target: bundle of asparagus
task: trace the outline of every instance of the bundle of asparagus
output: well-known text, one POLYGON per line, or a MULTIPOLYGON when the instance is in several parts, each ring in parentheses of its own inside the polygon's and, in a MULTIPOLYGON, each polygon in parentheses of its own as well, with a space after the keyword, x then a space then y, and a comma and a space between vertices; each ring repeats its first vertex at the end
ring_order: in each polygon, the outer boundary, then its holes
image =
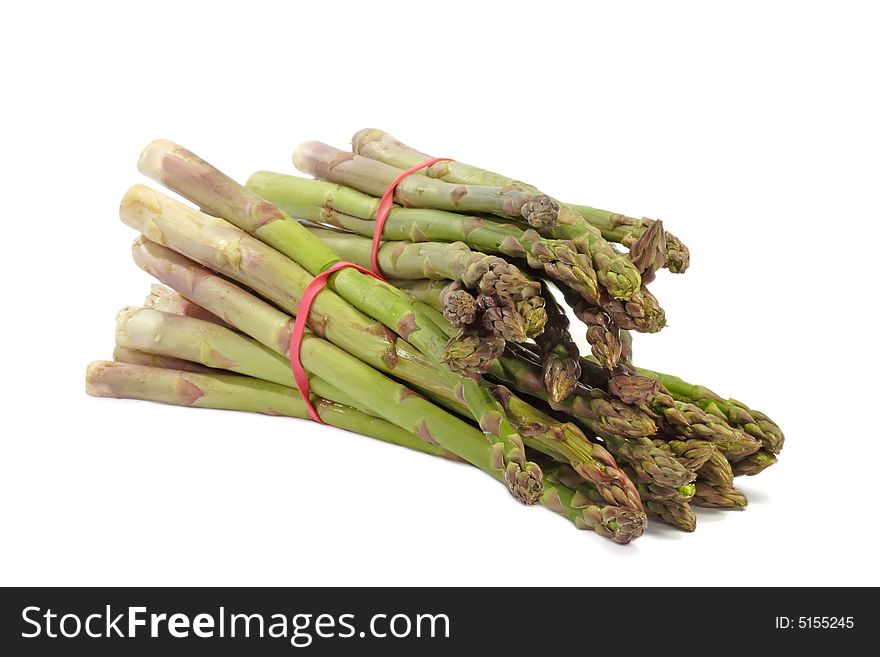
POLYGON ((312 408, 322 422, 432 455, 469 463, 503 482, 514 497, 526 504, 540 503, 582 527, 624 544, 643 533, 648 515, 689 532, 697 525, 692 505, 742 509, 747 500, 733 485, 735 476, 756 474, 774 463, 784 441, 781 431, 766 415, 679 378, 633 365, 630 331, 657 333, 665 323, 664 312, 645 286, 662 267, 680 273, 689 265, 687 247, 664 230, 662 223, 559 202, 530 185, 454 161, 439 162, 399 181, 376 255, 384 281, 347 267, 334 272, 309 307, 301 304, 314 277, 340 261, 370 268, 380 197, 403 171, 430 159, 378 130, 356 133, 353 154, 311 141, 295 149, 294 164, 315 179, 258 171, 242 186, 184 148, 165 140, 150 143, 139 158, 140 171, 193 203, 194 207, 140 184, 130 188, 121 201, 120 218, 140 233, 131 250, 136 264, 159 281, 141 307, 126 307, 118 313, 114 359, 89 364, 86 390, 93 395, 307 418, 312 408), (565 306, 585 325, 591 356, 580 355, 565 306), (291 371, 292 348, 308 375, 308 392, 291 371), (308 329, 301 341, 292 338, 296 313, 304 316, 308 329))

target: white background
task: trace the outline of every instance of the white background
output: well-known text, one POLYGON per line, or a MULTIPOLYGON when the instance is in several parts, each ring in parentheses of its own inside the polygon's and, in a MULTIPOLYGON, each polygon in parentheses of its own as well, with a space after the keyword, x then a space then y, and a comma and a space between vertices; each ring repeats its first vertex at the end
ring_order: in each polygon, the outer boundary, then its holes
POLYGON ((877 18, 868 2, 462 3, 153 2, 145 3, 18 3, 0 19, 2 168, 2 439, 0 584, 234 585, 631 584, 878 584, 876 469, 880 452, 877 394, 878 82, 877 18), (129 261, 132 232, 117 219, 117 204, 128 185, 143 181, 134 167, 141 148, 154 137, 175 139, 241 180, 259 167, 291 172, 290 151, 303 139, 320 139, 344 147, 356 129, 379 126, 414 146, 532 181, 560 198, 663 220, 692 247, 693 267, 681 278, 664 273, 653 287, 670 319, 662 334, 636 338, 636 361, 698 381, 765 411, 781 424, 789 438, 779 465, 740 485, 752 500, 747 512, 700 512, 697 533, 685 535, 656 524, 630 547, 618 547, 540 508, 522 508, 494 481, 474 470, 301 421, 90 398, 83 393, 85 364, 111 355, 115 311, 143 300, 151 281, 129 261))

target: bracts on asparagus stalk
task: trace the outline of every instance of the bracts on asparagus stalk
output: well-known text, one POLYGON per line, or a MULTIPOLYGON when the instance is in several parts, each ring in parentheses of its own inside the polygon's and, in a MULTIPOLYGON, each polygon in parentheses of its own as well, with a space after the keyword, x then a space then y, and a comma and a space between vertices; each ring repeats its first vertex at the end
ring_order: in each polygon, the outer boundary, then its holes
POLYGON ((542 289, 548 319, 543 333, 536 337, 535 341, 541 361, 544 386, 551 402, 558 403, 566 399, 574 391, 580 376, 580 356, 579 351, 569 332, 569 319, 554 297, 552 292, 545 284, 542 289))
POLYGON ((696 530, 697 519, 690 503, 666 499, 649 499, 644 501, 646 510, 649 516, 657 519, 664 523, 688 532, 692 532, 696 530))
POLYGON ((508 416, 522 435, 532 439, 530 446, 558 460, 566 462, 582 477, 595 485, 606 502, 638 510, 643 508, 638 494, 629 478, 623 474, 611 454, 601 446, 590 442, 587 438, 574 424, 558 422, 548 415, 523 402, 505 386, 494 386, 494 394, 504 407, 508 416))
POLYGON ((649 284, 655 277, 656 271, 664 267, 666 262, 666 234, 661 221, 656 221, 649 225, 648 229, 630 245, 629 256, 637 270, 640 272, 643 284, 649 284))
POLYGON ((426 279, 417 280, 391 279, 392 283, 399 289, 408 291, 412 298, 442 312, 444 320, 458 330, 446 333, 450 336, 441 360, 453 370, 465 376, 488 371, 493 361, 501 355, 506 344, 498 325, 506 322, 504 308, 498 308, 482 295, 475 298, 460 283, 426 279))
POLYGON ((696 483, 696 492, 691 502, 695 505, 705 507, 729 509, 742 509, 746 507, 748 503, 747 499, 743 493, 731 485, 727 484, 698 480, 696 483))
POLYGON ((645 513, 631 508, 606 504, 596 486, 585 480, 570 466, 560 463, 537 458, 545 474, 545 492, 542 498, 542 505, 568 518, 580 529, 589 529, 620 544, 628 543, 642 534, 646 525, 645 513))
POLYGON ((715 448, 710 455, 704 464, 698 469, 697 474, 699 480, 714 483, 729 485, 733 485, 734 475, 730 461, 719 449, 715 448))
POLYGON ((639 481, 653 483, 668 488, 679 488, 693 481, 696 477, 696 472, 682 464, 675 456, 657 446, 647 437, 632 439, 624 439, 614 436, 606 436, 601 438, 616 459, 632 468, 639 481))
POLYGON ((754 476, 777 462, 777 457, 771 452, 762 449, 752 454, 747 456, 732 463, 732 469, 735 476, 754 476))
POLYGON ((676 459, 687 469, 694 472, 698 471, 711 457, 715 448, 710 442, 696 439, 682 440, 673 439, 669 440, 659 439, 655 439, 654 444, 658 447, 673 454, 676 459))

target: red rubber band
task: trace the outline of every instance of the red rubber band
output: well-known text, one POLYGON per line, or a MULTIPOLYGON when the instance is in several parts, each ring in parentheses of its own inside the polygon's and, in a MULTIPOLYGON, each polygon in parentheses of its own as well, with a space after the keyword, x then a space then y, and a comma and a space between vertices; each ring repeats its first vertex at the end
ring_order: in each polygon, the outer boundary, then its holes
POLYGON ((385 223, 390 212, 396 187, 408 176, 441 161, 451 161, 451 158, 438 157, 427 160, 400 173, 387 188, 380 199, 376 215, 371 254, 371 267, 374 274, 381 276, 381 272, 378 261, 378 253, 385 223))
POLYGON ((363 273, 385 282, 381 276, 352 263, 341 261, 334 264, 313 278, 306 288, 304 292, 298 308, 290 341, 289 354, 293 375, 299 391, 305 403, 309 416, 315 421, 321 424, 326 424, 320 417, 310 401, 310 386, 308 376, 302 364, 300 353, 301 346, 311 306, 316 296, 326 285, 330 275, 344 268, 353 268, 363 273))

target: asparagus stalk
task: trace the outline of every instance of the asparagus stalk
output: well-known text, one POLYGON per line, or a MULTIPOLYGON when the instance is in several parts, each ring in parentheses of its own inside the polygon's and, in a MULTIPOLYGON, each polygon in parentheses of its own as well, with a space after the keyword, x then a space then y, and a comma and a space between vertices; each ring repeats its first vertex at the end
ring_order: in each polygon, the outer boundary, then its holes
MULTIPOLYGON (((463 212, 488 213, 510 218, 523 219, 530 225, 543 228, 559 222, 559 204, 546 195, 529 193, 502 187, 451 184, 416 173, 404 179, 395 189, 394 198, 400 205, 463 212)), ((401 172, 394 167, 335 148, 317 141, 310 141, 299 145, 294 151, 293 162, 297 169, 314 177, 344 185, 375 196, 381 196, 401 172)))
POLYGON ((665 499, 649 499, 644 502, 646 510, 649 516, 656 518, 665 523, 687 532, 692 532, 696 530, 697 519, 695 514, 689 503, 665 499))
MULTIPOLYGON (((571 520, 578 529, 591 530, 620 544, 627 544, 642 534, 646 525, 645 513, 630 508, 607 504, 593 499, 583 490, 589 487, 588 483, 578 479, 576 488, 568 485, 561 480, 566 477, 561 471, 567 467, 561 464, 543 461, 541 466, 545 473, 545 491, 541 501, 544 506, 571 520)), ((577 476, 572 470, 571 475, 577 476)))
POLYGON ((753 454, 745 457, 731 464, 734 476, 754 476, 777 462, 776 456, 770 452, 762 449, 753 454))
POLYGON ((482 373, 488 370, 492 362, 500 356, 506 346, 503 338, 477 329, 465 328, 456 335, 449 339, 441 359, 449 368, 465 377, 474 372, 482 373))
POLYGON ((648 284, 656 277, 656 271, 664 267, 666 262, 666 234, 662 222, 658 220, 652 223, 642 235, 632 243, 629 249, 629 256, 637 270, 640 272, 643 284, 648 284))
MULTIPOLYGON (((577 251, 571 242, 543 238, 536 231, 511 224, 503 224, 477 217, 431 209, 405 208, 394 206, 389 213, 383 229, 383 239, 394 241, 465 243, 474 251, 524 259, 530 267, 574 290, 584 298, 595 302, 599 299, 598 280, 590 257, 577 251)), ((372 238, 375 230, 375 215, 378 208, 378 199, 349 188, 323 181, 261 171, 252 175, 247 182, 247 188, 268 200, 293 217, 320 223, 372 238)))
POLYGON ((578 385, 572 394, 562 402, 552 403, 544 390, 540 365, 512 355, 514 353, 508 348, 508 353, 498 359, 489 373, 490 377, 521 392, 528 394, 548 402, 553 410, 567 414, 590 431, 600 436, 610 435, 631 438, 654 435, 657 431, 657 425, 646 413, 609 396, 601 390, 578 385))
POLYGON ((665 451, 669 452, 688 470, 695 472, 701 468, 711 457, 713 452, 716 449, 711 442, 695 439, 685 440, 671 440, 655 439, 654 444, 665 451))
POLYGON ((670 488, 653 483, 644 481, 639 481, 637 475, 631 470, 624 466, 623 471, 634 480, 641 499, 645 501, 658 501, 679 504, 686 504, 692 501, 695 497, 699 480, 684 485, 676 488, 670 488))
POLYGON ((566 462, 583 478, 593 483, 606 503, 642 511, 643 507, 637 491, 632 482, 621 470, 610 453, 601 446, 590 442, 584 434, 571 422, 558 422, 546 414, 523 402, 503 386, 494 386, 494 394, 504 407, 507 415, 517 428, 520 434, 531 439, 529 443, 531 447, 560 461, 566 462))
POLYGON ((698 406, 707 413, 723 419, 729 424, 760 440, 765 450, 778 455, 784 444, 784 435, 776 424, 761 412, 751 409, 741 402, 731 399, 726 399, 704 386, 689 383, 676 376, 645 369, 639 369, 642 374, 657 378, 676 399, 698 406))
MULTIPOLYGON (((143 400, 185 406, 254 412, 305 419, 309 418, 304 401, 287 387, 244 376, 176 370, 109 361, 95 361, 87 367, 86 381, 87 391, 92 396, 143 400)), ((333 426, 431 455, 457 460, 462 459, 437 444, 427 442, 389 422, 366 414, 350 407, 316 397, 312 402, 322 420, 333 426)))
POLYGON ((575 389, 581 373, 578 347, 574 342, 569 331, 570 322, 564 310, 560 307, 548 286, 542 285, 547 315, 547 323, 542 334, 534 338, 541 359, 543 382, 551 402, 558 403, 566 399, 575 389))
POLYGON ((699 439, 709 441, 727 457, 733 459, 743 458, 759 450, 761 445, 758 440, 735 427, 728 425, 726 421, 702 411, 699 407, 688 403, 675 401, 671 404, 661 401, 659 396, 649 408, 657 417, 661 433, 668 437, 688 439, 699 439))
POLYGON ((220 374, 225 372, 201 364, 169 356, 138 351, 116 345, 113 352, 113 360, 121 363, 146 366, 163 369, 178 370, 197 373, 220 374))
POLYGON ((577 526, 584 524, 584 529, 592 529, 618 542, 626 542, 642 534, 646 525, 645 514, 629 508, 605 505, 603 497, 594 484, 585 480, 570 466, 538 457, 536 459, 545 473, 548 485, 564 491, 566 496, 559 500, 562 506, 561 511, 554 500, 552 506, 545 501, 545 506, 552 508, 573 520, 577 526), (579 509, 588 511, 579 518, 572 515, 572 511, 579 509), (595 528, 598 526, 607 531, 612 530, 611 536, 595 528), (627 537, 626 541, 619 540, 614 536, 627 537), (595 510, 595 505, 604 505, 595 510))
POLYGON ((228 326, 224 321, 176 293, 168 287, 157 284, 153 284, 143 306, 161 311, 181 315, 185 315, 228 326))
MULTIPOLYGON (((571 204, 570 207, 580 214, 591 225, 600 230, 603 237, 610 242, 614 242, 630 248, 655 226, 658 221, 646 218, 637 219, 620 214, 581 205, 571 204)), ((690 257, 689 250, 680 239, 669 232, 665 232, 664 266, 672 273, 684 273, 689 266, 690 257)))
MULTIPOLYGON (((326 337, 334 336, 365 362, 360 361, 322 339, 308 337, 302 343, 301 356, 305 368, 338 388, 352 390, 360 408, 371 408, 380 416, 408 430, 436 441, 451 451, 507 483, 515 497, 527 503, 533 503, 540 497, 540 486, 520 476, 523 470, 514 462, 504 459, 503 449, 489 443, 467 424, 381 374, 365 363, 374 363, 381 369, 396 361, 397 355, 384 330, 377 334, 370 331, 373 323, 343 303, 335 316, 326 312, 322 299, 333 302, 335 295, 322 293, 311 308, 321 321, 315 323, 326 337), (350 317, 348 325, 338 332, 332 327, 350 317)), ((261 244, 259 250, 243 236, 226 228, 225 222, 188 210, 179 221, 171 221, 161 212, 142 213, 129 197, 124 201, 122 213, 126 221, 183 252, 202 257, 232 278, 238 278, 253 288, 273 292, 278 305, 294 311, 290 293, 301 294, 301 289, 293 285, 283 294, 275 293, 275 284, 265 269, 275 261, 282 265, 295 265, 261 244), (207 218, 200 221, 187 221, 186 217, 207 218), (252 266, 256 270, 253 276, 247 274, 252 266), (260 251, 259 256, 248 249, 260 251)), ((283 354, 289 349, 291 322, 289 317, 184 257, 171 258, 169 250, 157 246, 152 250, 142 241, 135 243, 135 255, 145 269, 158 276, 159 280, 269 347, 283 354)))
MULTIPOLYGON (((568 239, 583 233, 591 226, 601 231, 602 238, 610 242, 618 242, 629 248, 651 227, 653 221, 648 219, 637 220, 618 214, 583 206, 567 204, 581 216, 582 220, 573 225, 559 224, 553 234, 568 239)), ((352 139, 353 151, 358 154, 405 170, 432 157, 403 144, 388 134, 376 129, 365 129, 356 133, 352 139)), ((452 183, 508 187, 538 194, 537 188, 505 176, 456 161, 438 162, 424 170, 424 175, 452 183)), ((667 234, 666 255, 666 265, 672 272, 683 273, 688 266, 689 256, 687 248, 674 236, 667 234)))
POLYGON ((631 337, 629 331, 619 331, 617 335, 620 347, 620 357, 617 366, 609 370, 603 362, 596 358, 582 360, 583 383, 607 390, 611 394, 630 404, 654 406, 672 406, 676 402, 663 387, 659 380, 638 373, 631 363, 632 355, 631 337))
POLYGON ((591 306, 578 300, 573 307, 574 314, 588 327, 586 338, 591 347, 591 353, 598 363, 606 370, 613 371, 620 363, 622 351, 619 328, 602 308, 591 306))
MULTIPOLYGON (((582 382, 608 390, 625 401, 633 402, 641 399, 639 406, 652 414, 658 421, 661 433, 668 438, 679 438, 689 440, 705 440, 712 443, 732 459, 740 459, 759 450, 762 443, 736 426, 731 426, 723 417, 707 413, 693 403, 675 400, 657 378, 648 375, 646 370, 637 370, 641 374, 633 375, 614 376, 603 370, 599 364, 588 359, 581 359, 582 372, 582 382)), ((629 343, 625 339, 624 357, 627 361, 631 357, 629 343)))
POLYGON ((693 498, 692 503, 698 506, 715 508, 734 509, 742 509, 746 507, 748 502, 744 494, 731 485, 698 480, 696 483, 696 492, 693 498))
MULTIPOLYGON (((254 340, 215 323, 190 316, 173 314, 149 308, 125 307, 117 314, 116 344, 118 348, 201 364, 213 370, 227 370, 289 387, 296 387, 288 359, 254 340)), ((332 401, 366 410, 347 393, 316 376, 311 376, 310 385, 316 395, 332 401)))
POLYGON ((564 287, 560 288, 568 304, 572 309, 576 316, 589 325, 596 306, 600 307, 608 316, 616 328, 624 330, 632 330, 644 333, 657 333, 666 325, 665 313, 658 303, 655 297, 643 286, 626 301, 610 298, 606 295, 600 295, 599 303, 591 303, 564 287))
POLYGON ((442 312, 443 319, 453 327, 460 329, 459 333, 449 332, 450 340, 446 348, 449 366, 456 371, 471 372, 476 371, 485 372, 491 367, 491 363, 502 353, 506 343, 503 337, 505 325, 510 324, 509 316, 519 314, 509 301, 500 306, 494 300, 480 294, 475 299, 460 283, 426 279, 390 279, 391 283, 421 303, 427 303, 431 309, 442 312))
MULTIPOLYGON (((443 279, 462 282, 466 287, 500 302, 509 299, 515 303, 517 312, 509 314, 500 330, 507 341, 522 342, 541 333, 546 322, 544 300, 540 296, 540 284, 523 276, 519 269, 501 258, 471 251, 464 243, 413 242, 385 242, 378 251, 378 261, 383 274, 393 279, 443 279), (531 299, 537 299, 541 302, 536 306, 526 303, 531 299)), ((312 235, 331 248, 343 259, 365 267, 370 267, 371 241, 361 236, 313 227, 308 229, 312 235)))
POLYGON ((426 280, 422 282, 441 287, 438 298, 444 317, 455 327, 462 328, 474 324, 480 311, 477 300, 461 283, 455 282, 448 284, 444 281, 426 280))
POLYGON ((633 470, 639 481, 652 483, 668 488, 679 488, 693 481, 696 476, 695 472, 691 471, 676 459, 674 455, 658 447, 647 437, 625 440, 615 436, 606 436, 602 440, 616 459, 627 464, 633 470))
MULTIPOLYGON (((693 532, 696 527, 696 517, 689 505, 689 500, 693 499, 696 489, 695 484, 689 484, 679 490, 669 490, 658 487, 653 487, 643 483, 636 483, 648 515, 685 531, 693 532), (654 488, 662 494, 655 492, 654 488)), ((601 501, 601 498, 590 484, 579 479, 578 475, 564 466, 547 465, 543 461, 539 460, 546 477, 552 481, 560 479, 568 486, 576 490, 582 496, 584 501, 601 501)))
POLYGON ((701 466, 697 472, 698 480, 713 483, 728 485, 733 485, 734 475, 731 464, 727 458, 721 451, 716 449, 712 453, 705 463, 701 466))
MULTIPOLYGON (((277 269, 301 272, 298 263, 314 276, 339 260, 338 256, 297 223, 291 221, 277 208, 252 193, 194 154, 171 142, 155 141, 144 150, 138 164, 141 171, 203 207, 234 222, 240 229, 230 243, 277 256, 288 256, 268 268, 270 282, 276 280, 277 269), (248 232, 274 248, 277 252, 250 238, 248 232)), ((405 293, 347 267, 329 278, 329 288, 340 296, 325 292, 318 296, 314 309, 324 296, 346 301, 339 312, 352 311, 352 306, 366 313, 413 344, 434 362, 440 364, 446 347, 444 336, 415 308, 405 293)), ((504 467, 509 485, 521 499, 534 502, 542 489, 540 468, 525 460, 522 440, 513 430, 494 398, 480 386, 477 378, 458 378, 447 368, 440 369, 459 394, 495 449, 504 467)), ((288 312, 296 312, 293 306, 272 299, 288 312)), ((325 321, 334 316, 339 323, 339 315, 326 315, 325 321)), ((226 230, 232 227, 221 221, 226 230)))

